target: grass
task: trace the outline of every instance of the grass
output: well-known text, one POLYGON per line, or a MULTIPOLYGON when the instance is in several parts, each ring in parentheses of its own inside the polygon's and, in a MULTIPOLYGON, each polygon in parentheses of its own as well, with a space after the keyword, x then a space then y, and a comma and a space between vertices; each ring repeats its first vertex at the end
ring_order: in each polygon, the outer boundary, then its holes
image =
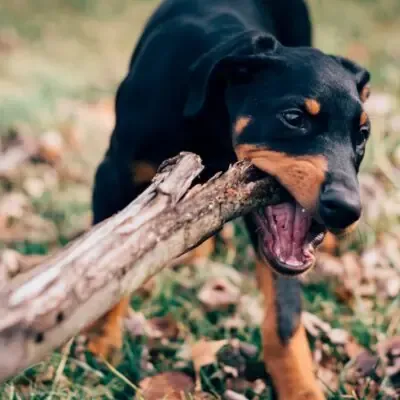
MULTIPOLYGON (((0 134, 5 135, 12 127, 27 135, 38 136, 50 130, 60 131, 65 139, 77 136, 79 147, 66 149, 64 162, 73 167, 85 178, 85 183, 63 180, 58 174, 55 182, 51 183, 53 168, 31 164, 25 174, 45 181, 45 190, 38 196, 30 196, 26 189, 26 178, 0 183, 0 194, 19 190, 29 197, 34 213, 55 225, 57 241, 26 240, 2 244, 25 254, 44 254, 66 243, 72 232, 85 224, 85 218, 90 216, 90 188, 95 168, 107 144, 113 121, 113 95, 126 70, 131 52, 146 19, 158 2, 151 0, 68 0, 38 1, 19 0, 14 2, 0 1, 0 134)), ((184 267, 165 271, 156 278, 155 287, 149 297, 133 296, 132 307, 150 318, 171 315, 179 325, 181 334, 178 338, 157 344, 151 351, 150 360, 155 371, 181 369, 193 376, 193 366, 184 354, 189 344, 205 337, 211 340, 234 337, 255 345, 260 353, 261 341, 255 313, 259 295, 256 289, 247 238, 240 222, 236 224, 234 240, 239 249, 232 264, 222 246, 213 258, 216 264, 195 268, 184 267), (227 329, 226 322, 237 311, 238 306, 222 312, 206 312, 197 297, 199 289, 213 276, 224 276, 230 279, 237 274, 241 277, 241 293, 254 303, 238 312, 245 325, 235 329, 227 329)), ((398 170, 393 168, 393 157, 400 144, 400 136, 391 123, 393 115, 400 114, 400 51, 398 45, 400 30, 400 3, 396 0, 338 0, 334 1, 310 0, 315 27, 316 45, 327 52, 349 56, 367 66, 372 72, 374 92, 385 93, 394 104, 389 113, 371 113, 374 133, 362 171, 384 188, 385 199, 399 198, 398 170)), ((131 399, 138 380, 150 372, 140 364, 148 347, 145 340, 126 337, 122 361, 116 368, 90 360, 78 360, 69 352, 54 353, 48 360, 27 370, 0 387, 0 399, 131 399)), ((399 320, 399 297, 388 298, 377 293, 372 296, 356 298, 353 303, 345 302, 337 293, 338 284, 333 278, 307 284, 304 291, 305 308, 329 323, 332 327, 344 329, 352 334, 360 344, 373 351, 384 338, 400 335, 399 320)), ((342 243, 341 255, 354 251, 360 256, 380 245, 386 234, 399 229, 399 219, 384 208, 385 201, 380 201, 378 219, 366 218, 355 238, 342 243)), ((331 343, 324 343, 324 362, 333 364, 337 375, 348 360, 341 349, 331 343)), ((354 393, 354 387, 343 383, 331 392, 330 399, 372 399, 367 385, 362 395, 354 393)), ((203 376, 220 396, 220 380, 211 378, 216 371, 209 371, 203 376)), ((398 271, 395 260, 387 263, 398 271)), ((255 398, 249 389, 248 398, 255 398)))

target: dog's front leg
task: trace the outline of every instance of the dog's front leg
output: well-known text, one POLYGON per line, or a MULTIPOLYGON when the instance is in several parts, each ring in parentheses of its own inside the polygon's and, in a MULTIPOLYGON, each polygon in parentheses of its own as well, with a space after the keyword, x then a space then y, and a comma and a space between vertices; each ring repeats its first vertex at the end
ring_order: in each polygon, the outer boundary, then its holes
POLYGON ((315 377, 311 353, 304 328, 300 321, 301 307, 301 288, 297 280, 276 275, 265 262, 257 261, 257 275, 260 288, 264 296, 265 315, 262 327, 262 334, 264 350, 264 359, 267 371, 271 376, 277 396, 279 400, 324 400, 325 397, 315 377))

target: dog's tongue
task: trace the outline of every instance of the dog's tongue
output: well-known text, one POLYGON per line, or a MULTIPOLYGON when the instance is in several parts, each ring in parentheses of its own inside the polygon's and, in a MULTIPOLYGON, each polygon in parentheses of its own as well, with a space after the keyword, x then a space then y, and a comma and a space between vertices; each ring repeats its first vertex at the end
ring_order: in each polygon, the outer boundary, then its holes
POLYGON ((303 265, 305 259, 304 248, 312 220, 312 215, 298 204, 294 203, 285 203, 273 206, 266 207, 265 214, 269 224, 272 242, 269 247, 282 262, 295 266, 303 265))

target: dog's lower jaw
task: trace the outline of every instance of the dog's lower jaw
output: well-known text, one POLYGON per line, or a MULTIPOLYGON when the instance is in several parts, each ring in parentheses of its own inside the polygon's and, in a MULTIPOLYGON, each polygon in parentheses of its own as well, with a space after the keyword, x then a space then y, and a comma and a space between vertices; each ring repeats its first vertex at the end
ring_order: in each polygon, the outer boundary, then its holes
POLYGON ((300 299, 295 298, 295 302, 300 301, 296 306, 292 304, 285 309, 279 306, 279 301, 283 301, 278 296, 282 295, 277 284, 277 279, 271 268, 262 261, 257 261, 257 276, 260 288, 264 296, 264 302, 265 314, 262 326, 263 349, 266 368, 271 377, 278 400, 324 400, 325 398, 314 374, 313 362, 305 331, 300 319, 301 309, 300 299), (282 336, 282 321, 280 313, 290 313, 286 322, 290 321, 289 329, 282 336))

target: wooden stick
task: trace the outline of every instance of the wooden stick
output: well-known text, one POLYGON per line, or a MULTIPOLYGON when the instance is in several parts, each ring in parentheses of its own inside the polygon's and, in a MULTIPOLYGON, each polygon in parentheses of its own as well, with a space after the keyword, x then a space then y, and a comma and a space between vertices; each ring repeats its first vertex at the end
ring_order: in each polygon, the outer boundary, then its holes
POLYGON ((204 184, 190 187, 203 168, 199 157, 191 153, 181 153, 180 155, 163 163, 149 188, 119 213, 96 226, 55 255, 48 258, 40 265, 29 271, 18 275, 0 289, 0 382, 42 359, 50 352, 57 348, 105 313, 123 296, 136 290, 174 258, 195 247, 222 227, 225 222, 244 214, 259 206, 280 203, 288 195, 275 180, 259 172, 247 162, 239 162, 223 174, 219 174, 204 184))

